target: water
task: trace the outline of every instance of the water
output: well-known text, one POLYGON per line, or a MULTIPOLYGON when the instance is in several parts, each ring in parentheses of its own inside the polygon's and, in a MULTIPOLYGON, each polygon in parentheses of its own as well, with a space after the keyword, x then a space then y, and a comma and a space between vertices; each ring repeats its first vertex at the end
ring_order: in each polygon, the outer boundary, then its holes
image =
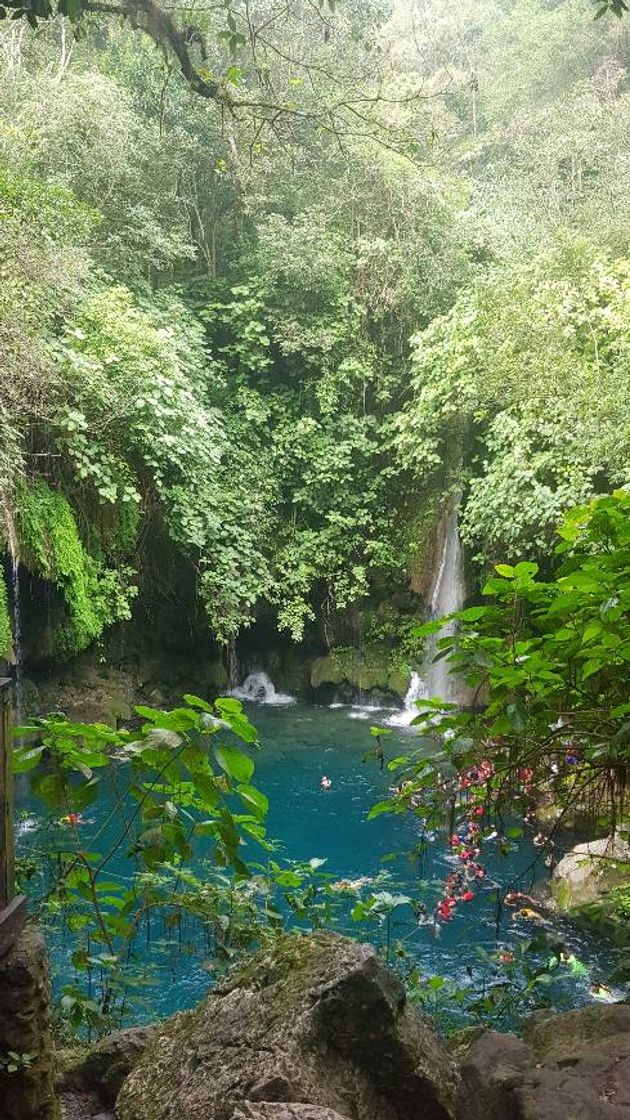
POLYGON ((428 694, 425 683, 418 672, 412 672, 407 692, 404 699, 404 705, 402 710, 389 717, 386 722, 389 726, 396 727, 408 727, 418 713, 417 701, 428 696, 428 694))
MULTIPOLYGON (((402 710, 386 720, 387 724, 394 727, 408 727, 418 713, 417 702, 422 699, 437 698, 447 702, 463 703, 465 699, 461 683, 450 674, 447 659, 435 660, 439 640, 454 633, 455 624, 451 622, 444 624, 438 632, 427 639, 422 673, 412 672, 402 710)), ((465 586, 461 545, 459 536, 457 505, 446 514, 442 524, 442 545, 429 596, 429 619, 434 620, 450 615, 462 609, 465 601, 465 586)))
POLYGON ((230 690, 234 690, 238 685, 239 670, 236 646, 236 638, 230 637, 227 647, 227 662, 228 682, 230 690))
POLYGON ((13 621, 13 643, 15 686, 15 719, 18 726, 22 723, 23 707, 23 664, 21 610, 19 566, 20 566, 18 540, 12 515, 9 510, 5 508, 5 519, 7 530, 11 571, 11 598, 13 621))
POLYGON ((241 686, 234 687, 230 691, 230 695, 241 700, 264 705, 277 706, 286 706, 296 702, 296 698, 289 694, 278 692, 268 675, 261 671, 254 671, 247 676, 241 686))
MULTIPOLYGON (((419 925, 414 906, 406 904, 395 909, 388 934, 386 924, 357 925, 350 919, 350 902, 341 910, 341 928, 384 949, 385 943, 400 944, 423 975, 445 974, 461 985, 470 984, 469 970, 479 973, 478 951, 496 949, 495 896, 497 884, 514 885, 528 893, 547 874, 539 861, 533 874, 529 866, 539 851, 527 840, 515 841, 509 855, 501 856, 495 844, 485 845, 482 860, 488 872, 473 901, 459 906, 453 921, 435 929, 431 916, 453 862, 442 835, 426 848, 421 843, 421 823, 411 815, 382 815, 367 821, 370 806, 388 796, 393 777, 386 766, 381 771, 368 726, 358 720, 349 720, 347 710, 295 704, 250 704, 250 713, 264 747, 257 757, 256 784, 269 796, 268 836, 278 839, 291 860, 325 859, 322 869, 333 881, 384 878, 380 883, 366 884, 366 889, 399 892, 426 906, 429 922, 419 925), (327 793, 319 785, 324 774, 332 781, 327 793)), ((143 1021, 194 1005, 212 983, 203 965, 208 952, 194 920, 182 929, 142 929, 134 951, 140 968, 148 967, 148 960, 158 961, 158 985, 147 989, 144 999, 135 997, 130 1021, 143 1021)), ((55 918, 47 931, 56 990, 73 978, 69 955, 76 942, 55 918)), ((41 806, 31 797, 22 798, 18 841, 22 852, 41 845, 45 836, 37 827, 42 818, 41 806)), ((553 932, 573 948, 596 971, 603 957, 595 944, 564 925, 553 923, 553 932)), ((501 945, 512 947, 537 933, 530 923, 515 922, 509 911, 501 917, 498 934, 501 945)), ((87 846, 114 803, 114 789, 85 813, 95 821, 82 827, 82 841, 87 846)), ((410 748, 410 732, 396 729, 383 743, 387 760, 410 748)), ((556 1004, 568 1006, 588 1000, 588 984, 553 995, 556 1004)), ((129 876, 123 844, 107 869, 108 880, 129 876)), ((119 835, 120 818, 113 820, 99 841, 99 849, 108 851, 119 835)), ((45 861, 40 860, 30 888, 33 894, 46 893, 45 861)), ((244 850, 245 859, 265 865, 268 857, 252 840, 244 850)), ((203 857, 209 854, 199 839, 196 864, 201 874, 203 857)))
MULTIPOLYGON (((436 619, 449 615, 462 609, 465 601, 465 590, 461 546, 459 535, 457 506, 445 518, 442 550, 430 597, 430 618, 436 619)), ((438 640, 454 633, 455 623, 446 623, 438 633, 429 640, 426 657, 429 663, 425 675, 425 696, 437 697, 448 702, 457 700, 457 683, 449 672, 447 660, 443 659, 439 661, 434 661, 438 640)))

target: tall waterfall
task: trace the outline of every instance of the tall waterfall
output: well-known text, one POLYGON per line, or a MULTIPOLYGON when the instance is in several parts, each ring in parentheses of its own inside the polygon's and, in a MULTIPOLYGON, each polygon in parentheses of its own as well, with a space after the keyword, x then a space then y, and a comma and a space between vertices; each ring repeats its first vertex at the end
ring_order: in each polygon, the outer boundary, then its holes
POLYGON ((238 682, 238 661, 236 647, 236 638, 233 636, 229 638, 227 648, 227 664, 228 682, 230 689, 236 689, 238 682))
MULTIPOLYGON (((430 615, 433 620, 461 610, 464 604, 465 594, 461 545, 459 536, 457 506, 445 517, 442 549, 438 566, 431 590, 430 603, 430 615)), ((426 669, 424 675, 425 697, 438 697, 446 701, 455 700, 457 693, 457 683, 450 674, 447 662, 443 659, 437 662, 433 662, 439 639, 452 634, 455 629, 455 623, 448 623, 428 641, 426 652, 426 669)))
POLYGON ((23 660, 19 562, 19 551, 16 531, 12 515, 9 509, 5 509, 5 513, 11 570, 11 599, 13 619, 13 647, 15 682, 15 713, 16 725, 20 725, 22 721, 23 711, 22 699, 23 695, 23 660))
MULTIPOLYGON (((459 536, 457 504, 443 518, 442 544, 429 599, 429 614, 431 619, 437 619, 462 609, 465 598, 465 591, 461 545, 459 536)), ((439 639, 454 633, 455 623, 446 623, 438 632, 427 640, 422 675, 415 671, 411 675, 408 690, 404 700, 404 709, 392 716, 387 722, 395 726, 409 726, 417 713, 417 700, 436 697, 448 702, 454 702, 461 698, 461 687, 450 673, 446 659, 434 662, 439 639)))

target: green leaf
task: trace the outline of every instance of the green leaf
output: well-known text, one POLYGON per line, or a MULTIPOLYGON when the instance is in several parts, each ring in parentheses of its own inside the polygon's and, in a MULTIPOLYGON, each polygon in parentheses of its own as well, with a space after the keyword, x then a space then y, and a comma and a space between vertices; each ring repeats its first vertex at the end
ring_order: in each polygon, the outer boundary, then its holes
POLYGON ((504 563, 495 565, 495 569, 499 575, 505 578, 509 579, 513 579, 515 575, 515 569, 510 565, 504 563))
POLYGON ((215 747, 215 757, 220 766, 231 778, 240 783, 248 783, 254 773, 255 767, 253 760, 246 754, 237 748, 226 746, 215 747))
POLYGON ((251 786, 247 785, 238 785, 237 790, 238 794, 248 807, 261 819, 265 817, 268 811, 269 804, 268 799, 262 792, 251 786))

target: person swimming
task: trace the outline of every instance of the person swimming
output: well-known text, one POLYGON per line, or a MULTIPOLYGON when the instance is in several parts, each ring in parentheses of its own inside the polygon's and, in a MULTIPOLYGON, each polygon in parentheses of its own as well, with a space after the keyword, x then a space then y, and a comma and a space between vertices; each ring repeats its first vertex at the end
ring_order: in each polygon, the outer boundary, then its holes
POLYGON ((512 918, 514 921, 520 919, 545 923, 546 919, 537 911, 528 907, 521 907, 513 913, 512 918))
POLYGON ((506 906, 515 906, 524 903, 529 903, 533 906, 536 905, 535 900, 530 896, 519 891, 508 891, 505 895, 503 901, 506 906))
POLYGON ((62 817, 59 823, 63 825, 68 825, 72 827, 75 827, 84 823, 83 819, 81 814, 76 812, 69 812, 66 816, 62 817))
POLYGON ((320 782, 320 787, 323 791, 327 791, 331 789, 332 785, 332 780, 326 775, 322 775, 320 782))

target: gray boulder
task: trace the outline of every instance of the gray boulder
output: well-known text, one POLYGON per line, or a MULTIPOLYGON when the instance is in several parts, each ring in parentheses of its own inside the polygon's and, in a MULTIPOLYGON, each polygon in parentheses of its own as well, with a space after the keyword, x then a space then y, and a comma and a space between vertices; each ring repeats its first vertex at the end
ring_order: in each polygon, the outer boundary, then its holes
POLYGON ((94 1047, 72 1064, 67 1065, 60 1078, 61 1089, 74 1088, 94 1095, 107 1109, 113 1106, 124 1080, 139 1061, 154 1028, 144 1027, 132 1027, 111 1033, 96 1043, 94 1047))
POLYGON ((462 1081, 458 1109, 459 1120, 626 1120, 630 1115, 630 1005, 590 1006, 560 1015, 535 1015, 526 1029, 524 1042, 513 1036, 487 1032, 472 1044, 462 1065, 462 1081))
POLYGON ((261 1120, 334 1120, 334 1116, 359 1120, 449 1120, 454 1116, 458 1077, 453 1061, 428 1018, 407 1005, 401 981, 380 963, 372 949, 333 934, 285 937, 268 952, 259 953, 193 1011, 183 1013, 157 1027, 140 1061, 124 1083, 117 1101, 118 1120, 181 1120, 188 1117, 221 1120, 252 1116, 261 1120))
POLYGON ((630 846, 620 838, 607 837, 577 845, 560 860, 553 873, 551 884, 552 893, 560 910, 565 913, 589 903, 598 902, 612 887, 628 882, 630 871, 630 846))
POLYGON ((281 1103, 261 1102, 254 1104, 250 1102, 244 1102, 243 1106, 238 1106, 233 1114, 233 1120, 347 1120, 329 1109, 304 1103, 288 1102, 281 1103))

